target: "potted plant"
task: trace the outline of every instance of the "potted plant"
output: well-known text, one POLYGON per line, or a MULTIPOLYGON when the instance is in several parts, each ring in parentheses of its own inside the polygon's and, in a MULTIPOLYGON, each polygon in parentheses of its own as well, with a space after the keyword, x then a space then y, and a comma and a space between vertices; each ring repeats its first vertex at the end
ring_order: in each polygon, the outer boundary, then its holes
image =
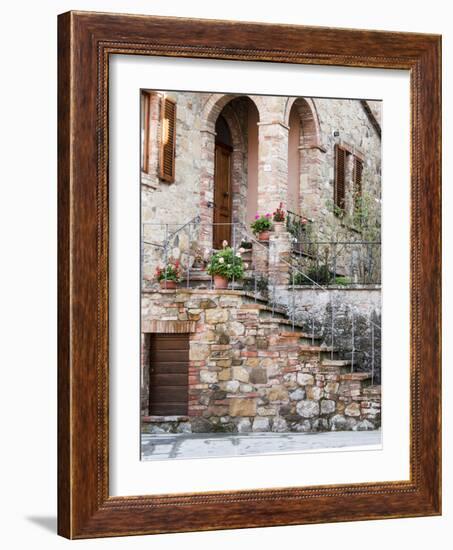
POLYGON ((207 268, 208 274, 212 276, 214 280, 214 285, 216 289, 228 289, 228 282, 232 280, 241 280, 244 275, 244 265, 240 253, 235 253, 231 247, 224 245, 223 250, 217 252, 212 256, 207 268))
POLYGON ((243 249, 244 251, 253 249, 252 248, 252 242, 243 240, 240 244, 240 249, 243 249))
POLYGON ((256 214, 255 219, 250 226, 252 230, 257 236, 260 241, 269 241, 270 232, 273 226, 271 218, 271 214, 267 213, 269 214, 263 215, 256 214))
POLYGON ((163 268, 159 267, 156 268, 156 278, 159 282, 162 289, 176 289, 177 285, 180 280, 180 264, 178 260, 170 260, 163 268))
POLYGON ((204 269, 205 265, 202 253, 200 249, 195 249, 193 257, 192 269, 196 270, 200 270, 204 269))
POLYGON ((274 225, 274 229, 276 233, 281 233, 285 228, 285 213, 283 209, 283 203, 280 203, 278 208, 274 211, 273 216, 274 225))

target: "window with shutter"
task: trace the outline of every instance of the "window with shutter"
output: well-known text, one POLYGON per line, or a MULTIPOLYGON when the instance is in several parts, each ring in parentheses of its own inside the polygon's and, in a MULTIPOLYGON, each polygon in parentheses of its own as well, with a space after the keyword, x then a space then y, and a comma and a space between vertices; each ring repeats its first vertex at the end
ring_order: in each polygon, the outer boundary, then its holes
POLYGON ((354 185, 354 203, 357 207, 358 201, 362 195, 362 182, 363 164, 362 160, 355 156, 354 157, 353 179, 354 185))
POLYGON ((334 202, 337 209, 344 211, 345 206, 345 202, 346 164, 346 150, 338 145, 336 145, 335 150, 335 174, 334 197, 334 202))
POLYGON ((175 157, 176 135, 176 102, 168 98, 163 98, 161 105, 161 136, 160 151, 159 174, 160 179, 168 183, 173 183, 175 180, 175 157))

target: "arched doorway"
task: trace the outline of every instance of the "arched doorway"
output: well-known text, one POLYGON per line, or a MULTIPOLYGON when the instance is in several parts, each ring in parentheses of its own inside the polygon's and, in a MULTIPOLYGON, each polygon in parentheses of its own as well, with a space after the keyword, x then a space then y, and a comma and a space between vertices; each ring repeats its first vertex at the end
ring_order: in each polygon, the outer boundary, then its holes
POLYGON ((321 143, 321 135, 319 122, 314 103, 311 98, 289 98, 286 108, 285 121, 289 127, 288 142, 288 186, 287 209, 299 215, 318 210, 320 196, 318 187, 321 177, 319 172, 321 164, 321 156, 326 151, 321 143))
POLYGON ((222 241, 231 242, 232 204, 232 185, 231 170, 233 146, 231 135, 228 125, 222 113, 217 119, 215 129, 216 134, 215 141, 214 168, 214 204, 213 225, 213 248, 218 249, 222 248, 222 241))
POLYGON ((300 168, 300 121, 300 116, 297 109, 294 105, 290 112, 289 121, 288 148, 288 174, 287 209, 289 211, 298 214, 300 213, 300 185, 301 187, 300 177, 301 173, 300 168))
POLYGON ((214 172, 213 185, 213 248, 220 249, 224 240, 233 245, 238 241, 242 225, 247 225, 254 216, 257 206, 258 170, 258 128, 259 116, 257 108, 252 100, 247 96, 240 96, 232 99, 223 107, 215 122, 214 172))

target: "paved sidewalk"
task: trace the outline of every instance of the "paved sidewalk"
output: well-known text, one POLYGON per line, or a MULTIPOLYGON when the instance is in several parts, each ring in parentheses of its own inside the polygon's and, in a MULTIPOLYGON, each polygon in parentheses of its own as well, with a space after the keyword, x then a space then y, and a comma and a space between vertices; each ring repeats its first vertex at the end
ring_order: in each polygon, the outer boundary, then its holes
POLYGON ((160 460, 172 458, 180 459, 189 458, 226 457, 265 454, 320 452, 331 450, 356 450, 360 447, 370 450, 380 449, 381 444, 381 431, 351 431, 308 433, 257 433, 235 434, 142 434, 142 460, 160 460))

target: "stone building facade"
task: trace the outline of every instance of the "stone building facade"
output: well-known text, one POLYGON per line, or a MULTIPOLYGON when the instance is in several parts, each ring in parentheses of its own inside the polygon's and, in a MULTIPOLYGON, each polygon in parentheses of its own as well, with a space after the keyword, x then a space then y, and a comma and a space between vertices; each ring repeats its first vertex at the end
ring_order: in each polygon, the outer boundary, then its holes
MULTIPOLYGON (((349 429, 374 429, 380 426, 380 387, 373 384, 366 360, 352 370, 349 357, 340 356, 337 350, 345 348, 345 332, 329 333, 332 304, 343 311, 343 330, 353 317, 359 326, 369 319, 377 327, 380 321, 380 287, 351 291, 345 300, 340 287, 335 295, 326 288, 321 290, 294 285, 294 272, 305 268, 303 263, 294 268, 293 236, 286 230, 273 235, 266 245, 255 242, 247 255, 253 289, 234 284, 226 291, 213 290, 208 280, 191 269, 200 250, 209 255, 224 238, 237 250, 242 242, 252 239, 249 226, 256 213, 272 213, 279 205, 310 223, 311 237, 322 243, 339 238, 360 241, 360 229, 345 224, 346 217, 338 215, 338 149, 342 149, 342 209, 346 214, 354 212, 358 181, 361 195, 369 196, 380 219, 381 102, 355 100, 185 92, 148 91, 142 93, 142 279, 142 416, 147 431, 307 431, 349 429), (179 414, 152 414, 153 383, 160 375, 152 374, 153 337, 164 334, 184 335, 188 342, 187 399, 179 414), (155 267, 169 257, 180 260, 185 276, 178 290, 159 290, 154 277, 155 267), (169 136, 173 139, 173 161, 167 177, 161 173, 166 160, 164 146, 169 136), (175 108, 171 122, 163 116, 166 101, 175 108), (264 290, 257 285, 257 277, 266 284, 264 290)), ((335 258, 338 275, 344 275, 352 257, 346 253, 335 258)), ((297 258, 314 261, 299 250, 297 258)))
MULTIPOLYGON (((212 227, 215 216, 215 186, 216 126, 220 120, 226 123, 228 136, 222 138, 231 147, 231 204, 227 219, 232 223, 248 225, 257 213, 273 212, 281 202, 288 209, 313 221, 316 227, 316 238, 329 241, 343 223, 333 211, 335 167, 335 145, 345 146, 348 152, 345 162, 345 208, 350 212, 353 208, 353 158, 362 160, 362 191, 376 198, 376 208, 380 209, 381 147, 380 132, 380 102, 355 100, 269 96, 236 96, 232 94, 212 94, 192 92, 151 92, 147 95, 150 106, 149 145, 142 153, 142 167, 146 156, 147 171, 142 171, 142 218, 145 234, 152 232, 156 240, 164 230, 164 224, 169 224, 169 231, 198 217, 200 221, 193 232, 202 247, 213 248, 212 227), (169 184, 159 178, 160 109, 163 97, 174 100, 176 105, 175 180, 169 184)), ((145 272, 149 254, 154 252, 145 247, 145 272)))

